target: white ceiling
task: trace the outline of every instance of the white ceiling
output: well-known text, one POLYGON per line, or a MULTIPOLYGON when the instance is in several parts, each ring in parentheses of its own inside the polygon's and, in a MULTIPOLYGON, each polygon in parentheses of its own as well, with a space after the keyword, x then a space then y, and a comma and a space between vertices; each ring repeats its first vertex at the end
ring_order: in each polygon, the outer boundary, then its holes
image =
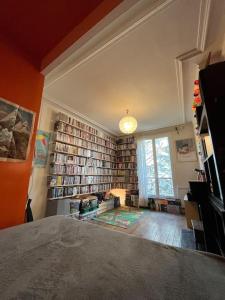
MULTIPOLYGON (((171 126, 183 123, 190 120, 191 116, 187 102, 190 103, 190 89, 186 92, 183 84, 193 82, 196 72, 192 66, 187 65, 187 58, 194 56, 205 50, 206 35, 211 1, 207 0, 191 0, 145 1, 137 1, 140 7, 133 7, 117 19, 117 30, 109 30, 115 27, 113 23, 107 26, 109 34, 85 52, 79 52, 85 45, 71 55, 75 59, 66 61, 47 75, 45 91, 45 97, 55 102, 65 105, 75 111, 102 125, 113 133, 119 133, 118 123, 127 108, 138 121, 138 132, 171 126), (120 19, 122 23, 118 25, 120 19)), ((97 34, 101 37, 102 30, 97 34)))

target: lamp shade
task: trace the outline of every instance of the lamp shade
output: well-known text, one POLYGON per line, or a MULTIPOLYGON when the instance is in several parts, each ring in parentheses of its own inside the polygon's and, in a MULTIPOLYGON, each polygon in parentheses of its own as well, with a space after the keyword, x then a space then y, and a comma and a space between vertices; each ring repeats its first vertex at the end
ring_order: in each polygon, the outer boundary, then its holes
POLYGON ((119 127, 121 131, 122 132, 126 134, 130 134, 134 132, 136 130, 137 126, 137 120, 133 117, 128 115, 126 116, 125 116, 121 119, 119 123, 119 127))

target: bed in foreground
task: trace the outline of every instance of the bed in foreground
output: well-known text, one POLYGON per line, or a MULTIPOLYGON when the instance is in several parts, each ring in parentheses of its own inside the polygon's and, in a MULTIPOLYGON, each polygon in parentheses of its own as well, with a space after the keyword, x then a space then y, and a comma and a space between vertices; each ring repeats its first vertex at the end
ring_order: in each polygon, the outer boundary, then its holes
POLYGON ((218 256, 204 254, 200 252, 174 248, 122 233, 108 230, 97 225, 87 223, 60 216, 47 218, 31 223, 0 231, 0 288, 1 294, 0 299, 118 299, 193 299, 224 299, 225 291, 225 260, 218 256))

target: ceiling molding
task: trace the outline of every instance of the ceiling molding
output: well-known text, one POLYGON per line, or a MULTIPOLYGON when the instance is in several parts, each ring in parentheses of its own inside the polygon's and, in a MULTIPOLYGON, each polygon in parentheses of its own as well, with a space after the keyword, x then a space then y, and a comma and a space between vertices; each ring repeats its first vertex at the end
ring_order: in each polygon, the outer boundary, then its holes
POLYGON ((116 19, 109 24, 83 45, 79 48, 74 51, 70 56, 61 63, 53 70, 47 75, 46 73, 45 88, 48 88, 58 80, 62 78, 86 62, 91 59, 99 53, 112 45, 117 42, 129 33, 145 22, 150 18, 156 14, 164 9, 176 0, 142 0, 144 1, 139 1, 128 10, 116 19), (132 21, 130 20, 132 15, 132 21))
POLYGON ((182 61, 178 59, 175 59, 175 68, 176 72, 177 86, 178 99, 180 114, 180 121, 181 123, 185 123, 185 116, 184 99, 184 95, 183 80, 183 76, 182 61))
MULTIPOLYGON (((116 19, 114 20, 98 32, 88 40, 86 39, 83 45, 79 45, 79 40, 75 47, 73 53, 52 70, 46 77, 45 88, 49 87, 57 81, 93 58, 98 54, 114 44, 145 22, 150 18, 164 9, 177 0, 152 0, 149 6, 149 0, 142 0, 134 4, 116 19)), ((186 122, 185 117, 184 92, 183 73, 183 62, 200 54, 205 51, 211 5, 211 0, 200 0, 200 4, 198 23, 196 44, 195 48, 189 50, 181 54, 175 58, 175 66, 180 116, 180 123, 182 124, 186 122)), ((99 123, 92 120, 76 111, 71 107, 64 105, 54 99, 49 100, 49 96, 45 94, 45 98, 54 103, 77 115, 104 130, 114 135, 118 132, 113 132, 99 123)))
MULTIPOLYGON (((78 117, 83 121, 87 121, 88 122, 92 125, 96 127, 98 128, 96 129, 101 129, 105 131, 107 133, 114 136, 117 136, 117 132, 112 131, 103 125, 93 120, 87 116, 80 113, 70 106, 63 103, 49 96, 45 93, 44 93, 42 101, 42 103, 44 102, 48 102, 53 105, 60 109, 62 109, 66 111, 67 113, 72 114, 78 117)), ((43 105, 40 107, 42 108, 45 106, 43 105)))
POLYGON ((211 0, 201 0, 200 7, 199 21, 198 28, 197 42, 196 47, 199 51, 203 52, 205 50, 207 35, 209 19, 211 6, 211 0))
POLYGON ((178 99, 180 108, 181 118, 181 123, 186 123, 185 116, 184 94, 183 73, 183 69, 182 65, 183 61, 187 60, 196 56, 204 52, 205 50, 207 36, 209 19, 210 16, 211 0, 201 0, 200 7, 199 18, 198 27, 198 31, 196 43, 196 48, 190 50, 182 54, 175 58, 175 64, 177 83, 178 95, 178 99))
POLYGON ((51 72, 56 70, 58 66, 59 66, 63 63, 64 65, 67 60, 71 63, 71 57, 73 56, 74 52, 78 50, 91 39, 95 37, 96 35, 110 24, 116 19, 118 18, 132 6, 136 4, 137 4, 137 2, 142 0, 124 0, 109 13, 94 26, 90 29, 77 40, 47 66, 42 70, 43 75, 47 75, 51 72))

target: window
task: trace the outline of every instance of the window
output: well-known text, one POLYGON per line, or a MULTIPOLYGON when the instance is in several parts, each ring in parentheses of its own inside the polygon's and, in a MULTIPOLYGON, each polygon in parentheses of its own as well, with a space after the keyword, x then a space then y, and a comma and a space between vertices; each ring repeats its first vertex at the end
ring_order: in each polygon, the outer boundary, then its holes
POLYGON ((149 197, 174 197, 173 181, 172 174, 171 162, 170 153, 169 141, 168 137, 160 137, 158 138, 142 140, 139 144, 138 157, 139 167, 138 165, 139 173, 139 178, 142 177, 139 187, 140 193, 144 193, 146 198, 149 197))

